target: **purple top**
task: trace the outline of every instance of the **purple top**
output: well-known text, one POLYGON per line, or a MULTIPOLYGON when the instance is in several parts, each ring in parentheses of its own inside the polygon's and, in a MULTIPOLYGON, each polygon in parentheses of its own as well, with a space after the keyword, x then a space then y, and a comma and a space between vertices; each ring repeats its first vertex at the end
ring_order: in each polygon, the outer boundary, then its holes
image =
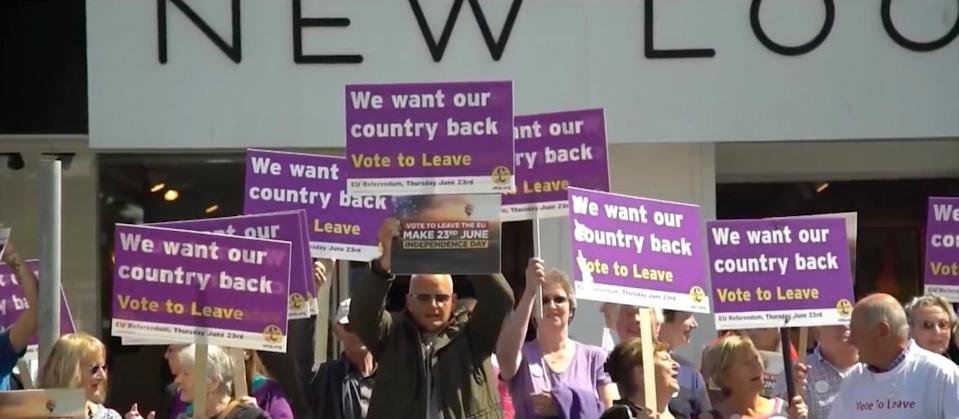
POLYGON ((586 345, 574 341, 574 354, 567 369, 560 373, 553 372, 547 365, 537 342, 533 340, 524 344, 522 350, 522 359, 516 374, 509 383, 509 388, 515 409, 515 419, 539 419, 544 417, 536 415, 533 410, 530 394, 547 391, 559 384, 566 386, 572 389, 580 389, 588 394, 592 394, 599 400, 596 390, 598 386, 611 383, 610 376, 603 370, 607 355, 604 350, 596 346, 586 345))
POLYGON ((256 400, 259 408, 268 413, 271 418, 276 419, 295 419, 289 401, 276 381, 259 376, 253 379, 253 396, 256 400))

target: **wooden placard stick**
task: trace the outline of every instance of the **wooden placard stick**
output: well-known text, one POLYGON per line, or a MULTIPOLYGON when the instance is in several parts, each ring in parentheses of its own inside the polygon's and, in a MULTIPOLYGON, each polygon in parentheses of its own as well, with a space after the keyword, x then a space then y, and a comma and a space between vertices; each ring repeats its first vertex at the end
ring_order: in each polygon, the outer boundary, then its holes
POLYGON ((654 412, 659 412, 657 401, 655 383, 655 367, 654 352, 652 330, 652 309, 648 308, 642 308, 639 313, 640 317, 640 336, 642 344, 642 351, 645 407, 654 412))
POLYGON ((239 400, 250 395, 249 390, 246 373, 246 358, 244 349, 231 348, 229 350, 233 365, 234 380, 233 384, 234 388, 234 398, 239 400))
POLYGON ((208 344, 196 344, 194 356, 195 360, 193 372, 193 414, 194 418, 205 418, 208 391, 207 384, 208 344))
POLYGON ((799 339, 798 346, 797 350, 798 350, 799 363, 805 364, 806 360, 808 345, 808 327, 801 327, 799 333, 799 339))

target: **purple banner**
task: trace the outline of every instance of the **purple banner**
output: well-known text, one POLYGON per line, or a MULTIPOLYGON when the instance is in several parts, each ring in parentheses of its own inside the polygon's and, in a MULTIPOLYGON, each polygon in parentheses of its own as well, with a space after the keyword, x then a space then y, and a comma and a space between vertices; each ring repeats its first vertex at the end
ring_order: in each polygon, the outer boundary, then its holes
POLYGON ((844 218, 795 217, 757 220, 722 220, 707 222, 707 231, 714 306, 717 328, 721 330, 788 326, 795 327, 831 325, 848 323, 854 300, 846 222, 844 218))
POLYGON ((288 304, 291 250, 289 242, 144 226, 117 224, 115 232, 115 263, 113 271, 113 291, 112 312, 114 336, 181 340, 246 349, 286 352, 288 304))
POLYGON ((310 300, 316 295, 315 283, 312 277, 312 262, 308 254, 308 242, 303 239, 305 228, 305 217, 302 210, 252 215, 150 224, 159 227, 267 239, 290 242, 292 251, 291 262, 289 302, 288 301, 289 319, 309 318, 311 306, 310 300))
POLYGON ((926 255, 925 259, 924 280, 926 293, 940 295, 954 303, 959 302, 959 197, 930 197, 928 207, 927 228, 925 250, 926 255))
POLYGON ((313 257, 360 261, 368 261, 380 255, 377 233, 383 220, 392 215, 392 203, 386 196, 352 196, 347 194, 345 173, 346 159, 341 157, 247 149, 244 207, 245 214, 269 213, 277 211, 305 209, 310 243, 310 252, 313 257))
MULTIPOLYGON (((9 328, 29 306, 25 297, 18 279, 9 265, 0 262, 0 327, 9 328)), ((69 306, 62 288, 61 289, 60 325, 61 334, 75 333, 75 327, 69 306)), ((39 338, 35 335, 29 340, 26 359, 36 359, 36 352, 39 338)), ((38 260, 27 260, 24 265, 40 280, 38 260)))
POLYGON ((501 212, 501 221, 513 221, 568 216, 568 206, 566 189, 570 186, 599 191, 609 191, 608 163, 604 114, 603 109, 595 109, 535 115, 517 116, 514 120, 516 192, 504 194, 501 212))
POLYGON ((709 313, 709 296, 704 292, 707 287, 704 249, 702 242, 699 206, 593 191, 570 187, 569 192, 571 246, 573 255, 577 297, 590 300, 702 313, 709 313))
POLYGON ((347 85, 345 90, 348 192, 359 195, 395 195, 472 194, 508 192, 514 190, 513 119, 512 82, 465 82, 460 83, 385 84, 375 85, 347 85))

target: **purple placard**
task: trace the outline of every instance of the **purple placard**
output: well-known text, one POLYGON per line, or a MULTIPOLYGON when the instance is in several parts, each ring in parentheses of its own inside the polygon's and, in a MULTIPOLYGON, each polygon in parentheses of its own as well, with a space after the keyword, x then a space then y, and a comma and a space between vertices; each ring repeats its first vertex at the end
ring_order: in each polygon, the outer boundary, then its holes
POLYGON ((411 195, 500 193, 514 190, 513 117, 512 83, 504 81, 486 82, 357 85, 347 85, 345 89, 348 191, 352 194, 411 195))
POLYGON ((707 287, 704 249, 702 242, 699 206, 641 198, 569 187, 570 231, 572 253, 575 264, 576 293, 578 298, 615 303, 702 313, 709 313, 709 296, 704 292, 707 287))
POLYGON ((115 232, 115 263, 113 271, 112 332, 114 336, 139 337, 183 341, 185 337, 191 342, 265 351, 285 352, 287 339, 287 305, 289 289, 291 246, 289 242, 144 226, 117 224, 115 232))
POLYGON ((928 207, 924 277, 925 293, 941 295, 952 303, 959 302, 959 197, 930 197, 928 207))
MULTIPOLYGON (((0 327, 9 328, 16 320, 29 306, 17 278, 8 264, 0 263, 0 327)), ((62 288, 61 289, 60 325, 61 335, 75 332, 75 326, 69 306, 62 288)), ((38 338, 35 334, 29 341, 27 351, 23 358, 31 360, 36 359, 37 353, 38 338)), ((39 269, 39 260, 27 260, 24 265, 40 280, 39 269)))
POLYGON ((351 196, 346 193, 346 179, 343 171, 347 160, 343 157, 247 149, 244 207, 245 214, 265 213, 295 209, 304 209, 306 213, 311 255, 318 258, 329 258, 359 261, 368 261, 380 255, 377 233, 383 220, 392 215, 392 205, 388 196, 351 196))
POLYGON ((753 220, 721 220, 707 222, 709 257, 717 329, 722 330, 789 326, 800 327, 845 324, 849 322, 854 296, 845 218, 800 217, 753 220))
POLYGON ((306 230, 304 210, 251 215, 150 224, 159 227, 268 239, 290 242, 292 251, 291 262, 288 319, 297 319, 310 318, 312 305, 309 301, 315 297, 315 284, 312 278, 312 261, 308 256, 308 241, 303 239, 306 230))
POLYGON ((608 163, 604 113, 603 109, 592 109, 535 115, 517 116, 514 120, 516 192, 504 194, 501 211, 501 221, 515 221, 539 218, 564 217, 568 215, 567 187, 571 186, 605 192, 609 191, 608 163))

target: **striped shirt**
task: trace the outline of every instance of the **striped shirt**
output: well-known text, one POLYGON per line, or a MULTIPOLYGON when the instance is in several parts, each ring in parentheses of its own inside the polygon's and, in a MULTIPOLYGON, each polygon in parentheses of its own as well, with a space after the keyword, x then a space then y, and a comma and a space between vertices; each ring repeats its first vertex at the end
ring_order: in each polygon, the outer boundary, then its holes
MULTIPOLYGON (((826 419, 830 409, 838 394, 843 380, 853 368, 848 368, 844 371, 836 367, 823 357, 818 345, 813 353, 807 358, 806 394, 805 399, 808 409, 808 419, 826 419)), ((777 381, 774 393, 777 397, 787 399, 785 372, 783 372, 777 381)))

